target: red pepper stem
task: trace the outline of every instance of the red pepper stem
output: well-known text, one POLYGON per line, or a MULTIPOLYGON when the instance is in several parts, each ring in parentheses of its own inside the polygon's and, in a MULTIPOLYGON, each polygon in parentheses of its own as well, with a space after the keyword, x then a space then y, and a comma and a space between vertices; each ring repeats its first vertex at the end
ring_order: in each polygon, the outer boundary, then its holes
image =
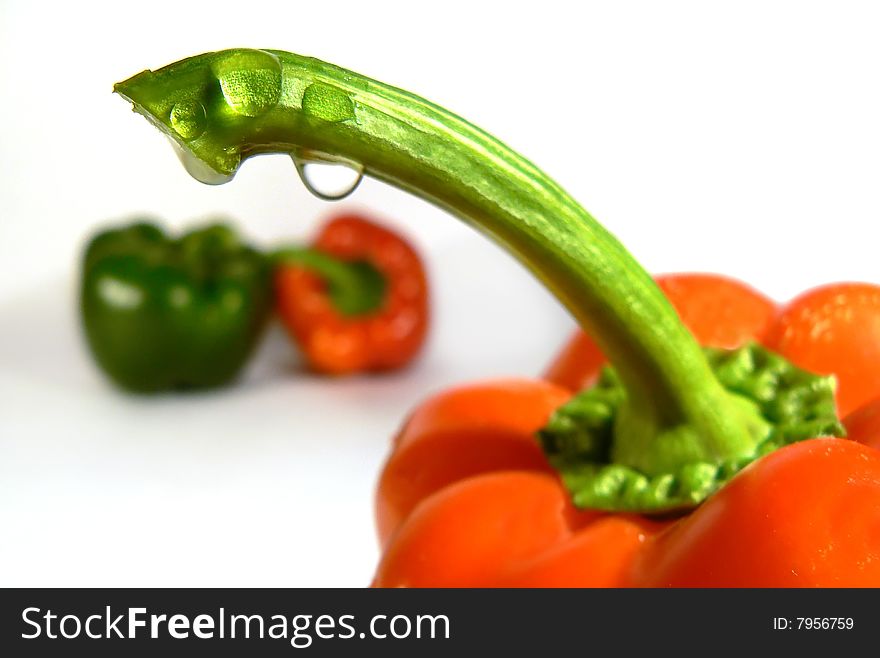
POLYGON ((337 311, 346 316, 358 316, 372 314, 382 307, 387 285, 385 277, 377 268, 367 261, 349 261, 336 258, 325 252, 313 248, 299 247, 286 247, 271 253, 270 260, 277 267, 294 266, 306 269, 321 279, 327 287, 328 295, 337 311))

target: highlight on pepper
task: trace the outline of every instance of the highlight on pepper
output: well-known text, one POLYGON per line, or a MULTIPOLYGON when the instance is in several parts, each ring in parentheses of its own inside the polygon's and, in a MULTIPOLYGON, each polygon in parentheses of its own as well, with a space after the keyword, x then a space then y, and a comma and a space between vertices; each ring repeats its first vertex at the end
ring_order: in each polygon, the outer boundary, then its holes
MULTIPOLYGON (((542 380, 508 380, 465 386, 433 396, 407 418, 381 476, 377 499, 384 551, 373 584, 381 586, 880 586, 880 452, 846 439, 835 405, 836 374, 841 382, 839 403, 845 409, 876 397, 878 298, 865 290, 807 297, 771 319, 769 302, 733 286, 710 293, 700 308, 720 315, 688 314, 670 300, 675 286, 660 287, 623 246, 551 178, 491 135, 416 95, 317 60, 277 50, 234 49, 195 56, 117 84, 116 90, 176 143, 189 172, 204 182, 228 182, 245 159, 259 153, 286 153, 299 162, 340 162, 433 202, 485 233, 518 258, 565 304, 595 347, 565 354, 587 354, 588 377, 566 366, 566 381, 597 381, 573 399, 573 390, 542 380), (712 306, 718 295, 729 295, 750 310, 727 326, 725 304, 712 306), (195 127, 176 125, 175 106, 183 101, 199 110, 195 127), (814 311, 850 294, 859 296, 849 311, 814 311), (867 332, 854 350, 847 342, 860 328, 867 332), (701 343, 723 338, 726 344, 707 350, 701 343), (600 375, 594 369, 606 359, 610 367, 600 375), (822 317, 824 325, 810 325, 810 317, 822 317)), ((682 296, 698 300, 701 283, 682 296)))

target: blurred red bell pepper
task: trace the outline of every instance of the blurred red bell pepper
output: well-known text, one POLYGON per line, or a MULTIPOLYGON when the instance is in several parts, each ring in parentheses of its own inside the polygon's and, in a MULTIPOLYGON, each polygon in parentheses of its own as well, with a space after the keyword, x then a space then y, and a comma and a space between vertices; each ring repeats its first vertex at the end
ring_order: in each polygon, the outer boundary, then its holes
POLYGON ((335 218, 325 224, 309 249, 283 249, 276 254, 275 290, 278 311, 285 327, 313 370, 330 374, 337 374, 394 369, 405 365, 418 353, 424 343, 429 323, 429 292, 426 274, 420 258, 414 248, 400 235, 358 215, 346 214, 335 218))

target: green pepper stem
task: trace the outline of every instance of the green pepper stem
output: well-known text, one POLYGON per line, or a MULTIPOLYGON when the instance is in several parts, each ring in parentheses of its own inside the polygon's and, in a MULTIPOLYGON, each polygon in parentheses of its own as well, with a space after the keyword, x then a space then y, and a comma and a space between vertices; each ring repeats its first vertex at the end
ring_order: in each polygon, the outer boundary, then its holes
POLYGON ((366 261, 344 261, 316 249, 301 247, 287 247, 277 250, 270 255, 270 261, 275 266, 294 265, 308 270, 318 276, 325 283, 329 297, 337 311, 346 316, 357 316, 370 314, 381 308, 385 296, 386 282, 385 278, 376 268, 366 261))
POLYGON ((201 55, 128 80, 115 87, 200 162, 222 177, 231 177, 242 160, 257 153, 284 152, 299 158, 350 163, 369 175, 411 192, 445 209, 494 239, 518 257, 565 305, 616 367, 627 393, 616 430, 617 438, 634 448, 651 443, 660 434, 685 425, 697 443, 686 450, 713 461, 752 450, 755 440, 747 422, 713 375, 702 352, 656 284, 628 251, 552 179, 504 144, 464 120, 419 97, 318 60, 278 51, 235 50, 201 55), (177 114, 200 119, 172 124, 176 99, 199 97, 204 111, 185 106, 177 114))

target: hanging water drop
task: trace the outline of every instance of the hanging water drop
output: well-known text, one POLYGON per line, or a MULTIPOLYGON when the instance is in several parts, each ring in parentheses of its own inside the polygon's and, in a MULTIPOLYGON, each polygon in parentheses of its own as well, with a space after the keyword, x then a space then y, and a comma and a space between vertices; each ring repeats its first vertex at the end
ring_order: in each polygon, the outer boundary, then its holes
POLYGON ((294 156, 293 160, 303 183, 312 194, 323 200, 334 201, 343 199, 356 190, 364 176, 363 168, 358 165, 347 163, 333 163, 302 159, 294 156))

